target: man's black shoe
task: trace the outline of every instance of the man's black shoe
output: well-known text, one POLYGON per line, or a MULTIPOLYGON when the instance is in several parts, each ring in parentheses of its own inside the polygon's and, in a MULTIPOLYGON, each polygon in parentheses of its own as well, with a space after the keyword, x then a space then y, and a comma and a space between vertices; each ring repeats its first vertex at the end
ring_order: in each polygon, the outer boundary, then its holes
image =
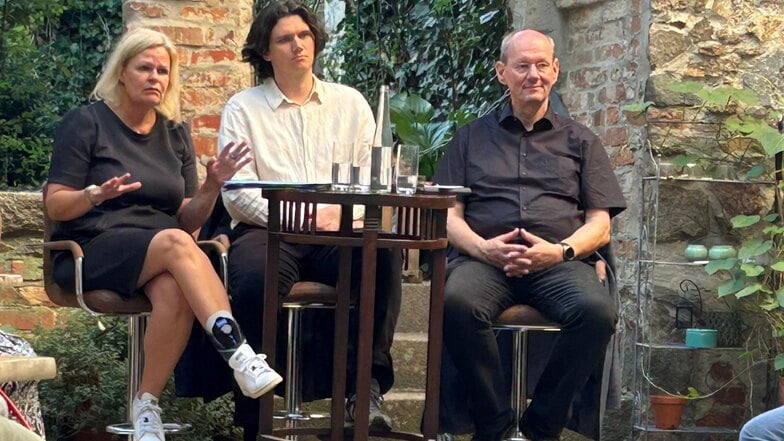
POLYGON ((528 427, 521 423, 519 428, 522 433, 524 437, 531 441, 561 441, 561 436, 552 436, 542 435, 538 433, 535 429, 528 427))
POLYGON ((472 441, 501 441, 506 440, 511 438, 514 433, 516 427, 516 423, 512 420, 507 426, 499 432, 494 434, 487 434, 475 433, 472 438, 472 441))

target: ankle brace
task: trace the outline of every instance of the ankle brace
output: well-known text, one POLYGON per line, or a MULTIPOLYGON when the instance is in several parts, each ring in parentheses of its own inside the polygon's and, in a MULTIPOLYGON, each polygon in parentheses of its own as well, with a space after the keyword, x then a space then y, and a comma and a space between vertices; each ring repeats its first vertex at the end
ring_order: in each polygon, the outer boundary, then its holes
POLYGON ((226 361, 233 355, 237 348, 246 342, 246 340, 240 328, 232 316, 222 316, 215 319, 211 327, 207 330, 213 344, 226 361))

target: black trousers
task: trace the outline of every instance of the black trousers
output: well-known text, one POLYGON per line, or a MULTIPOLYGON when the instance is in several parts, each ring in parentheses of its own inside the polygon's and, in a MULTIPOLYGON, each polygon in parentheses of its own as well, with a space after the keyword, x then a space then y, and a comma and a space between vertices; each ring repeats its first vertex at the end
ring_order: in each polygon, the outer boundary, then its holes
POLYGON ((546 270, 519 278, 507 278, 502 270, 461 255, 448 264, 445 290, 444 343, 458 371, 459 380, 467 386, 471 413, 478 436, 486 437, 496 434, 511 423, 513 419, 509 396, 499 396, 495 385, 504 382, 498 346, 491 326, 493 319, 509 306, 522 303, 531 305, 562 326, 542 375, 534 391, 532 401, 523 417, 522 424, 541 436, 557 436, 568 422, 572 402, 590 375, 604 358, 605 350, 614 329, 616 312, 607 288, 598 280, 593 265, 578 261, 562 263, 546 270))
MULTIPOLYGON (((240 224, 234 229, 229 254, 229 283, 233 313, 251 346, 257 351, 261 349, 263 302, 267 245, 267 229, 240 224)), ((393 364, 390 351, 401 304, 401 290, 402 255, 399 250, 379 249, 377 257, 376 288, 376 298, 374 314, 372 377, 378 381, 382 394, 392 387, 394 380, 393 364)), ((280 243, 279 295, 286 295, 294 283, 303 280, 335 285, 339 270, 339 253, 336 247, 280 243)), ((258 425, 259 400, 246 398, 236 387, 234 392, 235 410, 235 423, 245 426, 258 425)), ((348 392, 352 392, 355 384, 357 319, 355 307, 350 314, 347 384, 348 392)), ((352 295, 358 295, 361 276, 361 248, 356 248, 352 256, 351 281, 352 295)), ((333 329, 315 330, 330 334, 333 329)), ((330 365, 321 371, 331 372, 331 359, 330 365)), ((287 338, 279 333, 278 341, 287 338)), ((324 380, 331 383, 331 376, 324 380)), ((329 327, 334 322, 328 321, 329 327)))

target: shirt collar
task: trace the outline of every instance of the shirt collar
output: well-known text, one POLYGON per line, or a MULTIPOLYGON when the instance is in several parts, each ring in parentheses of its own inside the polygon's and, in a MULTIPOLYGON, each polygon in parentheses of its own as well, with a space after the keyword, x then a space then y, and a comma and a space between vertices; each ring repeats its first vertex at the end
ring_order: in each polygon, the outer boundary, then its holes
MULTIPOLYGON (((272 77, 265 78, 261 86, 268 104, 272 109, 277 109, 284 105, 296 106, 300 105, 292 101, 283 94, 272 77)), ((322 102, 322 98, 325 94, 324 83, 313 74, 314 85, 307 100, 302 105, 306 105, 311 102, 321 104, 322 102)))
MULTIPOLYGON (((519 130, 524 132, 526 131, 521 122, 513 113, 511 102, 508 102, 499 114, 498 121, 499 125, 508 130, 519 130)), ((552 110, 552 106, 549 106, 543 118, 536 122, 533 128, 530 132, 538 132, 548 130, 562 126, 559 116, 552 110)))

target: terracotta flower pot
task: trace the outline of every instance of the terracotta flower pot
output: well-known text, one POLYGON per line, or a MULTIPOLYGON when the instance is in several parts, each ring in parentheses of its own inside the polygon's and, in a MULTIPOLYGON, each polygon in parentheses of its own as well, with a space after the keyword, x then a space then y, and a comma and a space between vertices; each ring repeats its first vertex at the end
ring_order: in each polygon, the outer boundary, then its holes
POLYGON ((684 406, 687 400, 684 398, 668 395, 650 395, 650 401, 652 410, 654 417, 655 426, 659 429, 670 430, 678 428, 680 425, 684 406))

